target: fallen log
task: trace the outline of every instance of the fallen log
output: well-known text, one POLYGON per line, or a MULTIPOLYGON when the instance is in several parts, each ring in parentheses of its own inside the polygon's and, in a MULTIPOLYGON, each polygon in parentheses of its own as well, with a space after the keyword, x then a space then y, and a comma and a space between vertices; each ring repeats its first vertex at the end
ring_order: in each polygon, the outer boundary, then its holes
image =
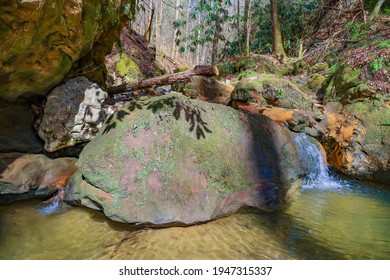
POLYGON ((208 65, 197 65, 193 70, 189 70, 182 72, 171 74, 166 75, 159 77, 152 78, 140 81, 114 86, 108 88, 108 94, 112 95, 114 94, 123 93, 129 91, 133 91, 148 88, 152 88, 162 86, 169 85, 180 82, 185 82, 191 77, 196 75, 209 76, 217 76, 219 73, 217 67, 208 65))

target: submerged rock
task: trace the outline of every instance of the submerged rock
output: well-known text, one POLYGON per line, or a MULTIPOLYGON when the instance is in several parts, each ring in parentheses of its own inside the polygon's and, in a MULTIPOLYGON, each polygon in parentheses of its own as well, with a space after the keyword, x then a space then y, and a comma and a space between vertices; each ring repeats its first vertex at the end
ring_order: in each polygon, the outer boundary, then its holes
POLYGON ((0 104, 0 153, 12 152, 35 153, 39 153, 43 151, 43 143, 39 138, 34 129, 33 122, 33 116, 30 110, 29 104, 25 103, 12 103, 1 101, 0 104))
POLYGON ((45 142, 45 151, 52 152, 65 147, 73 146, 78 143, 90 141, 96 135, 103 124, 106 118, 111 112, 110 110, 103 108, 103 103, 107 96, 107 93, 100 89, 97 84, 91 82, 87 79, 83 77, 77 77, 69 81, 65 84, 54 89, 48 96, 43 115, 38 131, 39 135, 45 142))
POLYGON ((111 49, 114 42, 117 38, 124 25, 132 15, 136 1, 118 1, 84 0, 73 1, 69 0, 59 1, 30 0, 28 1, 1 1, 0 18, 0 37, 3 38, 0 50, 0 98, 13 101, 20 97, 29 97, 37 94, 43 95, 60 82, 73 67, 79 75, 84 72, 94 81, 104 83, 104 77, 105 68, 104 61, 106 53, 111 49))
POLYGON ((168 224, 192 224, 207 221, 230 214, 245 206, 251 206, 266 210, 272 210, 283 205, 292 189, 306 172, 301 167, 291 133, 266 117, 241 113, 226 106, 193 100, 176 94, 171 94, 164 96, 134 100, 110 117, 99 135, 86 145, 80 156, 78 172, 71 178, 66 191, 65 200, 101 211, 111 219, 128 223, 161 225, 168 224))
POLYGON ((9 202, 36 197, 46 197, 65 186, 69 178, 77 170, 76 159, 70 158, 50 159, 44 155, 38 154, 35 155, 31 154, 8 153, 4 154, 0 154, 0 202, 9 202))

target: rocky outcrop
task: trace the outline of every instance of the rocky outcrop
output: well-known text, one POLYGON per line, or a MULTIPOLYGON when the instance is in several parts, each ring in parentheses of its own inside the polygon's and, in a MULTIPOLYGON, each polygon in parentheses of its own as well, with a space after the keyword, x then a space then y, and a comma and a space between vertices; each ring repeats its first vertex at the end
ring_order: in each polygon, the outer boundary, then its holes
POLYGON ((329 162, 331 165, 345 174, 365 180, 378 182, 379 183, 390 185, 390 127, 390 106, 379 101, 374 102, 368 99, 358 102, 354 102, 343 106, 342 104, 332 102, 327 104, 327 109, 326 114, 329 132, 325 142, 329 162))
POLYGON ((77 77, 60 86, 56 87, 48 96, 43 115, 38 131, 39 135, 45 142, 45 151, 52 152, 62 148, 72 146, 78 143, 89 141, 98 133, 104 122, 107 116, 111 114, 111 110, 103 107, 103 103, 107 96, 107 93, 100 89, 97 84, 91 82, 87 79, 83 77, 77 77))
MULTIPOLYGON (((390 185, 390 109, 389 89, 383 86, 385 78, 378 72, 378 77, 367 75, 367 66, 360 68, 355 68, 350 65, 342 64, 335 68, 334 72, 328 79, 324 99, 329 133, 324 144, 328 154, 329 163, 335 168, 348 175, 362 179, 390 185), (372 81, 371 79, 377 80, 377 82, 372 81)), ((387 73, 386 69, 380 70, 387 73)))
POLYGON ((57 1, 36 0, 24 1, 8 1, 0 0, 0 36, 7 39, 2 40, 0 51, 0 98, 11 100, 15 100, 19 97, 27 97, 38 94, 45 94, 62 80, 72 67, 77 75, 84 73, 92 80, 104 84, 104 77, 105 70, 104 57, 111 49, 113 44, 127 20, 132 17, 135 1, 109 1, 83 0, 73 1, 69 0, 57 1))
POLYGON ((138 34, 132 29, 129 23, 123 30, 119 37, 116 41, 110 53, 106 57, 106 64, 108 72, 107 81, 108 86, 113 86, 145 79, 157 76, 161 76, 163 73, 163 67, 159 68, 156 59, 156 48, 142 36, 138 34))
POLYGON ((9 153, 5 154, 0 154, 0 202, 9 202, 36 197, 46 197, 65 186, 69 178, 77 170, 76 159, 70 158, 62 158, 53 160, 43 155, 39 154, 32 155, 32 154, 9 153))
POLYGON ((319 113, 311 97, 300 90, 296 85, 285 79, 263 75, 257 76, 242 80, 236 85, 232 93, 231 97, 233 101, 247 102, 259 104, 261 106, 270 105, 290 109, 297 109, 319 113))
POLYGON ((294 84, 288 80, 269 76, 270 75, 261 75, 242 80, 237 84, 231 96, 233 107, 239 110, 246 111, 253 113, 264 115, 281 124, 285 125, 291 130, 295 132, 302 132, 310 128, 312 131, 308 134, 316 137, 324 133, 324 128, 318 122, 323 119, 322 113, 317 107, 312 97, 302 91, 294 84))
POLYGON ((266 117, 242 113, 226 106, 193 100, 176 94, 169 94, 161 97, 143 98, 132 101, 113 115, 106 123, 100 135, 87 144, 80 155, 78 172, 69 181, 65 199, 70 202, 83 205, 93 209, 100 210, 111 219, 128 223, 161 225, 172 224, 192 224, 206 221, 230 214, 245 206, 251 206, 266 210, 272 210, 284 204, 292 189, 306 172, 301 166, 295 145, 291 133, 266 117))
POLYGON ((12 103, 1 101, 0 104, 0 153, 10 152, 35 153, 39 153, 43 151, 43 143, 36 134, 33 125, 33 116, 28 103, 12 103))
POLYGON ((192 76, 188 82, 184 84, 183 88, 180 91, 185 95, 194 99, 205 101, 213 103, 217 103, 227 105, 230 100, 230 96, 234 88, 230 85, 224 83, 215 79, 215 78, 200 76, 192 76))

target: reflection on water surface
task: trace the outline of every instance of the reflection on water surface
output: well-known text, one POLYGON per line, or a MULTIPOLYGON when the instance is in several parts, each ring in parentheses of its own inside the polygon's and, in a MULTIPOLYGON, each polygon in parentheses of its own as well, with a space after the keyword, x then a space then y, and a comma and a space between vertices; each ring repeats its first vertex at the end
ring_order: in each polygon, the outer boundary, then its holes
POLYGON ((328 189, 318 188, 303 188, 293 201, 283 212, 267 213, 257 211, 237 214, 204 224, 184 228, 142 229, 110 221, 99 213, 83 208, 69 208, 50 215, 44 215, 38 211, 43 206, 42 202, 28 202, 0 206, 0 259, 390 259, 390 193, 346 182, 343 188, 328 189))

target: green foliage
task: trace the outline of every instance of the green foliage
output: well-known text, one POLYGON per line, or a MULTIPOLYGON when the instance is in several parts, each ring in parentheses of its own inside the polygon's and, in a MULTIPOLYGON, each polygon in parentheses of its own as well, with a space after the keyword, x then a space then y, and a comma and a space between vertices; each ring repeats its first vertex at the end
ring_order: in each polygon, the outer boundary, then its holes
POLYGON ((238 80, 245 79, 251 77, 255 77, 259 75, 254 71, 252 70, 247 70, 245 71, 244 71, 238 74, 237 78, 238 80))
MULTIPOLYGON (((281 25, 281 29, 284 47, 287 54, 296 56, 299 51, 299 47, 301 43, 304 32, 307 28, 307 23, 310 17, 316 12, 316 8, 321 4, 321 1, 313 0, 298 0, 294 1, 286 0, 279 0, 278 3, 279 14, 281 25)), ((254 0, 252 11, 252 28, 251 51, 258 53, 267 53, 272 51, 272 24, 270 16, 270 6, 269 1, 254 0)), ((240 39, 244 42, 244 36, 240 39)))
POLYGON ((370 69, 373 74, 374 74, 380 70, 381 70, 383 66, 383 62, 384 58, 382 57, 379 58, 374 60, 370 63, 370 69))
POLYGON ((173 23, 173 27, 176 29, 176 45, 179 46, 179 51, 182 52, 188 51, 195 53, 199 45, 203 45, 208 42, 213 42, 213 40, 224 41, 226 42, 227 40, 223 33, 223 24, 231 21, 233 17, 229 14, 228 9, 232 4, 230 0, 200 0, 193 3, 191 2, 193 6, 189 7, 191 11, 189 15, 191 20, 201 19, 201 23, 192 27, 187 37, 183 36, 182 29, 186 28, 187 24, 188 24, 186 20, 178 20, 173 23), (181 43, 186 43, 185 46, 180 46, 181 43))
POLYGON ((390 48, 390 40, 386 40, 378 44, 378 47, 379 49, 390 48))
POLYGON ((366 36, 369 31, 370 27, 371 26, 363 22, 355 22, 351 21, 347 23, 344 28, 348 33, 349 34, 348 38, 351 40, 361 40, 366 36))

